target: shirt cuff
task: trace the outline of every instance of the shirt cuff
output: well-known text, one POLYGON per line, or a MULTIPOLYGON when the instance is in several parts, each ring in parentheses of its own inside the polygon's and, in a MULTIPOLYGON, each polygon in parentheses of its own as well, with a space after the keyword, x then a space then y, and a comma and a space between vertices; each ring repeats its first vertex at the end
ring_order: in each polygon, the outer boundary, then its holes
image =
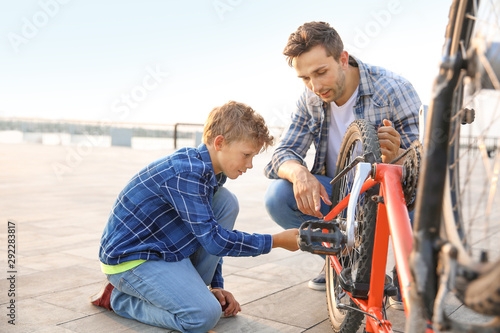
POLYGON ((212 281, 211 285, 211 289, 224 289, 223 287, 223 283, 221 283, 218 281, 212 281))
POLYGON ((273 240, 272 235, 268 234, 265 234, 264 237, 264 249, 262 253, 262 254, 266 254, 270 252, 272 248, 273 242, 273 240))
POLYGON ((305 163, 303 159, 299 156, 294 154, 283 154, 280 156, 274 157, 272 161, 267 165, 264 171, 265 171, 265 175, 270 179, 277 179, 281 178, 278 175, 278 171, 281 165, 285 162, 289 160, 293 160, 298 161, 301 165, 305 165, 305 163))

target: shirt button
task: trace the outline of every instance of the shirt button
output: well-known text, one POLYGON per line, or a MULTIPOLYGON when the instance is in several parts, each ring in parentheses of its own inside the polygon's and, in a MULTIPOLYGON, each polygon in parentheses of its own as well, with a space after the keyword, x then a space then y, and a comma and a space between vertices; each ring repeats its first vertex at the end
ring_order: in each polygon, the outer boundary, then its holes
POLYGON ((171 258, 167 258, 167 262, 170 262, 171 260, 171 258))
POLYGON ((190 252, 193 253, 195 252, 194 248, 191 248, 190 252))

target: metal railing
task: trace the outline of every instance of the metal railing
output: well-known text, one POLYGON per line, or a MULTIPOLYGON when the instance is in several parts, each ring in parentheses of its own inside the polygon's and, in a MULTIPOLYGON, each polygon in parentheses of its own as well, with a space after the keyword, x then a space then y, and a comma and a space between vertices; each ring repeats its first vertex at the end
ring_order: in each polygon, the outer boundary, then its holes
POLYGON ((178 126, 182 126, 199 127, 203 127, 204 125, 205 124, 189 123, 176 123, 174 126, 173 138, 174 142, 174 148, 176 151, 177 147, 177 140, 179 136, 178 126))
POLYGON ((498 149, 499 143, 499 137, 488 137, 468 136, 462 136, 460 139, 460 147, 463 149, 479 149, 479 146, 483 144, 486 149, 489 155, 490 154, 498 149))
POLYGON ((34 118, 0 118, 0 131, 18 131, 24 134, 29 133, 39 133, 43 134, 58 133, 65 133, 71 135, 87 135, 108 136, 112 138, 111 145, 120 145, 131 146, 131 138, 148 138, 173 139, 173 145, 176 150, 179 146, 179 140, 189 140, 193 139, 193 143, 197 145, 201 139, 203 124, 195 123, 186 123, 166 124, 144 123, 109 122, 99 121, 65 120, 57 120, 34 118))

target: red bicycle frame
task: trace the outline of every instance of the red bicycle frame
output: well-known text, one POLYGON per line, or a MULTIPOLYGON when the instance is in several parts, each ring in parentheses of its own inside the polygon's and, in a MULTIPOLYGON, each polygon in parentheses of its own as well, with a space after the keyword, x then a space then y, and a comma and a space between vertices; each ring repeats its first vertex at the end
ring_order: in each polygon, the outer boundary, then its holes
MULTIPOLYGON (((380 183, 380 192, 372 258, 370 286, 367 300, 354 298, 346 291, 361 310, 369 314, 366 318, 366 332, 392 332, 392 326, 390 321, 384 319, 382 310, 383 304, 385 277, 389 239, 390 234, 394 251, 397 270, 405 311, 408 315, 410 308, 410 287, 411 277, 409 263, 409 258, 412 248, 412 229, 401 183, 403 170, 402 166, 387 164, 374 164, 372 178, 368 178, 364 183, 361 189, 361 193, 380 183)), ((324 217, 324 221, 330 221, 348 206, 350 193, 324 217)), ((342 270, 342 266, 336 256, 330 255, 332 265, 338 275, 342 270)))

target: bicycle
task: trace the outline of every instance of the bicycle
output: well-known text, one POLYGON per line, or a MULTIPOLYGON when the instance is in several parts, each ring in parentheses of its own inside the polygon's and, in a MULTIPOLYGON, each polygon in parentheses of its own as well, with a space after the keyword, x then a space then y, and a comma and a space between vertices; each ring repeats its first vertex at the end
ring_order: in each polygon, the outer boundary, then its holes
MULTIPOLYGON (((396 290, 387 283, 385 271, 389 239, 392 234, 394 251, 397 255, 398 271, 404 295, 408 295, 409 290, 406 286, 410 279, 410 271, 408 261, 403 258, 409 257, 412 247, 412 235, 409 215, 401 181, 403 174, 403 166, 381 163, 380 148, 375 128, 365 120, 357 120, 349 126, 341 147, 337 166, 340 171, 333 180, 332 200, 333 208, 323 221, 307 221, 300 227, 300 245, 302 250, 327 255, 326 260, 327 301, 329 314, 334 331, 343 332, 356 332, 365 315, 367 331, 391 332, 391 325, 384 314, 383 299, 395 294, 396 290)), ((418 158, 420 147, 416 141, 407 155, 412 155, 408 161, 418 158)), ((403 296, 403 301, 410 298, 403 296)), ((405 301, 405 308, 410 305, 405 301)))
MULTIPOLYGON (((489 35, 484 35, 484 23, 492 23, 487 16, 493 14, 493 30, 499 30, 500 1, 485 3, 494 6, 493 10, 474 0, 454 0, 451 5, 441 68, 434 87, 434 98, 429 108, 428 124, 425 128, 424 149, 415 141, 398 160, 404 159, 403 165, 381 163, 379 146, 374 126, 365 121, 357 120, 348 129, 341 146, 332 191, 332 210, 323 220, 305 222, 300 229, 300 245, 303 250, 326 255, 327 305, 333 330, 337 332, 356 332, 365 317, 366 323, 365 330, 369 332, 391 332, 392 328, 385 311, 385 302, 395 291, 385 272, 390 235, 394 251, 400 287, 407 318, 406 331, 421 332, 437 330, 500 332, 500 262, 495 251, 477 253, 473 246, 478 242, 474 230, 469 228, 477 220, 465 218, 477 216, 477 212, 485 213, 482 221, 500 218, 491 213, 496 191, 496 180, 500 171, 500 151, 488 150, 484 144, 485 132, 476 132, 478 139, 467 145, 459 139, 467 126, 477 129, 480 112, 475 113, 465 96, 477 97, 479 91, 490 88, 500 91, 500 85, 497 76, 500 72, 500 44, 491 41, 489 35), (466 306, 480 313, 495 316, 491 322, 483 324, 464 323, 450 318, 444 311, 445 297, 452 290, 466 306), (469 186, 479 184, 464 177, 477 168, 478 160, 489 167, 490 174, 479 196, 467 195, 469 186), (408 212, 415 206, 415 222, 412 230, 408 212), (487 159, 493 151, 495 160, 493 169, 487 159), (496 256, 496 263, 486 263, 488 255, 496 256), (488 195, 486 208, 481 205, 486 191, 488 195), (471 199, 474 205, 472 214, 466 200, 471 199), (480 159, 474 158, 479 153, 480 159)), ((484 131, 494 130, 497 106, 485 126, 484 131)), ((486 235, 500 232, 499 228, 490 229, 487 222, 486 235)))

